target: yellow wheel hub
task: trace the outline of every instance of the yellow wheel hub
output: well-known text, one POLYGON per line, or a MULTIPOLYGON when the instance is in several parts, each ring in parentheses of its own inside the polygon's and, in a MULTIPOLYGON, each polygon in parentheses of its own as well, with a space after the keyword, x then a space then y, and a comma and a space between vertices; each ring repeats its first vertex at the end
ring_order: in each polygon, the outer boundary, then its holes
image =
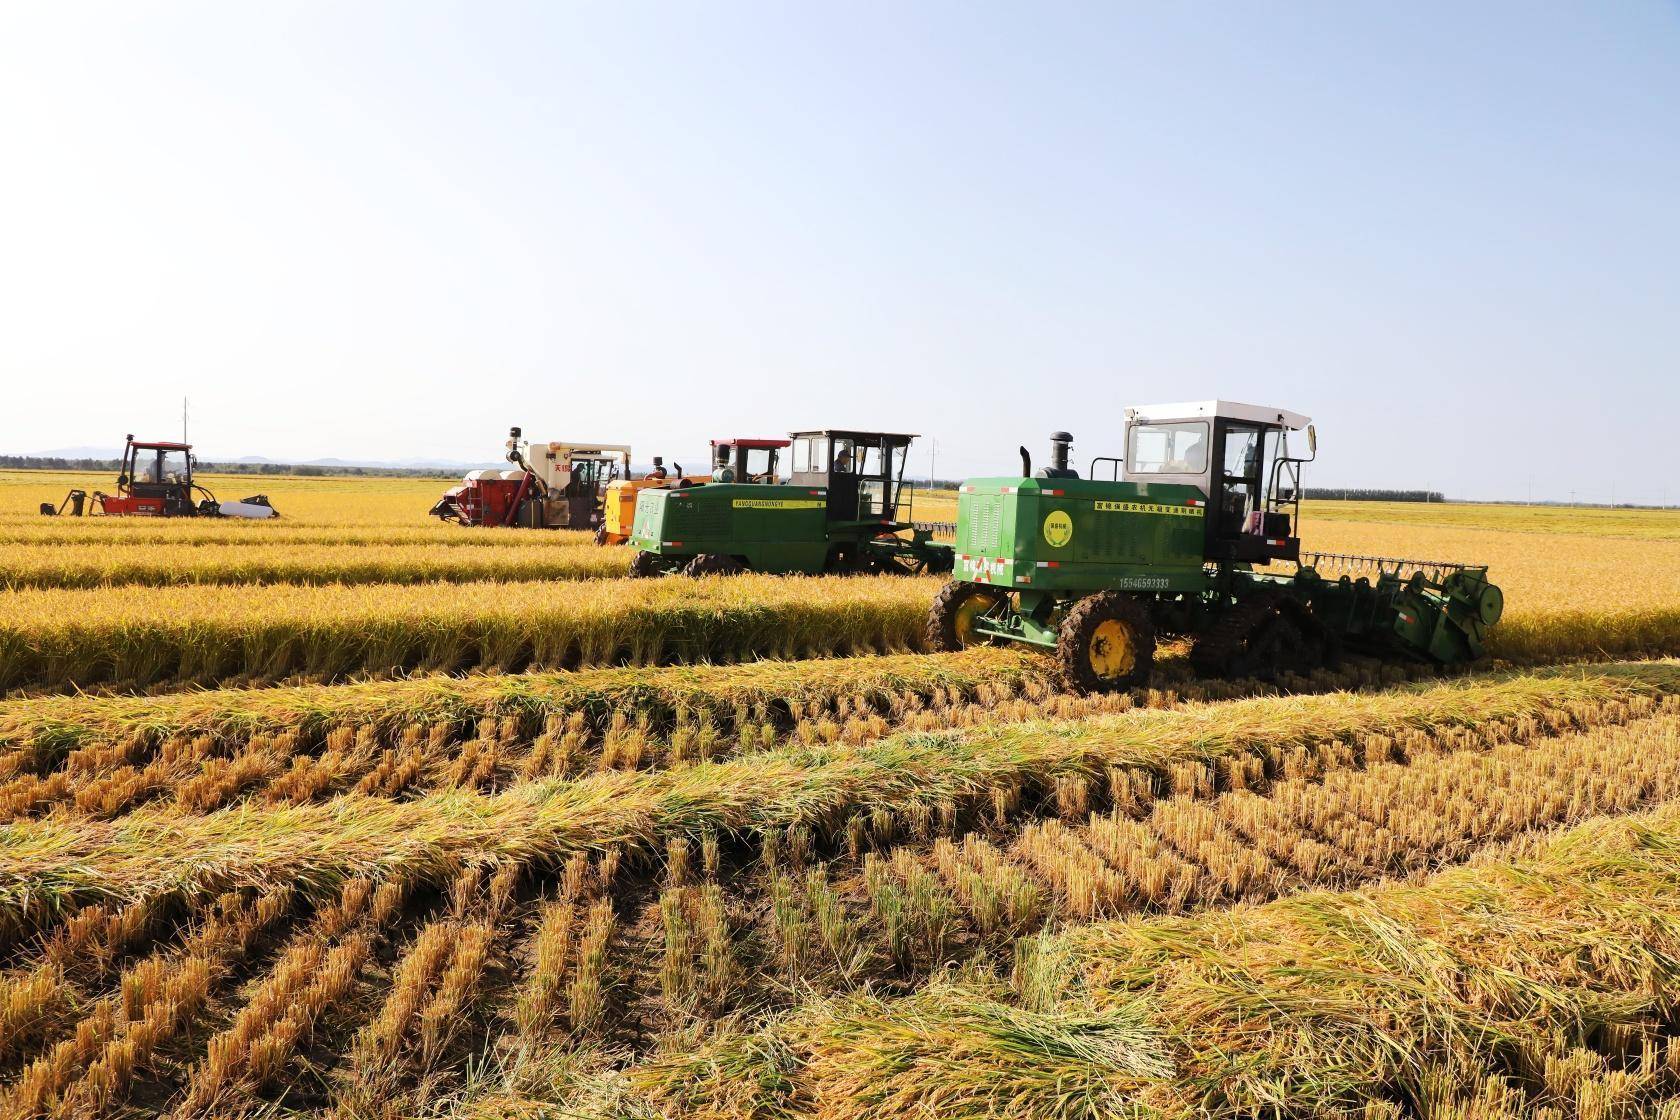
POLYGON ((1100 623, 1093 632, 1087 654, 1090 667, 1098 678, 1108 680, 1123 677, 1132 671, 1136 665, 1137 653, 1130 628, 1121 620, 1109 619, 1100 623))
POLYGON ((975 626, 977 620, 996 605, 998 600, 989 595, 974 595, 969 597, 959 605, 954 615, 953 630, 960 644, 966 646, 976 638, 977 634, 975 626))

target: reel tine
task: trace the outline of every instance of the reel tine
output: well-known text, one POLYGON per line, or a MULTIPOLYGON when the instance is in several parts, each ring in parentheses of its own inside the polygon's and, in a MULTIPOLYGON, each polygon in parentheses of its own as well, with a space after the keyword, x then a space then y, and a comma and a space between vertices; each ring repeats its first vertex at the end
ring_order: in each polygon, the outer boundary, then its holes
POLYGON ((1440 584, 1453 574, 1469 570, 1472 566, 1457 562, 1428 559, 1415 559, 1376 555, 1314 551, 1302 553, 1300 564, 1355 573, 1374 573, 1380 576, 1391 575, 1397 579, 1406 580, 1420 574, 1432 582, 1440 584))

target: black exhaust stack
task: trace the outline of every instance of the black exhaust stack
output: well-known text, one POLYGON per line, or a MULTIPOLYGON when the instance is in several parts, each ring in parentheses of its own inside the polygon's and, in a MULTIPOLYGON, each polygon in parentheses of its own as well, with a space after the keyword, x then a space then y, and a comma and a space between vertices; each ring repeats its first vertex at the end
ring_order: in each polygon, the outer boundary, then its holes
POLYGON ((1072 438, 1071 434, 1064 431, 1053 432, 1051 436, 1052 450, 1052 468, 1059 472, 1067 471, 1072 438))
POLYGON ((1032 470, 1030 453, 1025 446, 1020 446, 1018 450, 1021 458, 1022 468, 1022 477, 1031 477, 1032 470))
POLYGON ((1064 430, 1051 433, 1051 465, 1040 472, 1040 477, 1049 478, 1078 478, 1077 471, 1070 469, 1069 463, 1072 435, 1064 430))

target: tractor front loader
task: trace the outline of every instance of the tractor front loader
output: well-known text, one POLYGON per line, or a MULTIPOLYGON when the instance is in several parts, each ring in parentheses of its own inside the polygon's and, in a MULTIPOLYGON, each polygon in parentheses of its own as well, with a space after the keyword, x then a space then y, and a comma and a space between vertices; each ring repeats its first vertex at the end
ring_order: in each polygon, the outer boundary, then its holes
POLYGON ((1266 678, 1332 663, 1343 648, 1452 666, 1482 656, 1486 632, 1500 619, 1504 601, 1483 566, 1300 552, 1300 467, 1316 458, 1317 436, 1307 417, 1278 409, 1213 400, 1128 409, 1123 456, 1093 458, 1088 473, 1108 472, 1108 479, 1082 478, 1069 465, 1070 435, 1053 434, 1051 465, 1033 477, 1024 448, 1024 477, 968 480, 959 491, 955 577, 936 597, 926 625, 929 645, 945 651, 980 642, 1017 642, 1055 654, 1068 687, 1084 692, 1130 687, 1147 680, 1160 634, 1191 636, 1191 663, 1205 676, 1266 678), (1305 429, 1310 455, 1291 455, 1289 435, 1305 429), (1274 563, 1294 565, 1288 574, 1265 571, 1274 563))

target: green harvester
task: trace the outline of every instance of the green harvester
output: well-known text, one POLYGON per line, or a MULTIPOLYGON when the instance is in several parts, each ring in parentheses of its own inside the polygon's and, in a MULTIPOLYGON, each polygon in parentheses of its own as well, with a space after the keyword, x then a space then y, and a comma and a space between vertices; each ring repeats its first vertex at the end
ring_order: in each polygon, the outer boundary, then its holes
POLYGON ((1133 687, 1147 680, 1160 636, 1192 637, 1191 661, 1202 676, 1270 678, 1333 663, 1345 646, 1379 656, 1454 665, 1481 657, 1486 633, 1501 617, 1503 598, 1482 565, 1300 551, 1301 466, 1317 457, 1317 434, 1306 416, 1279 409, 1220 400, 1128 408, 1123 456, 1093 458, 1085 479, 1068 466, 1072 436, 1053 433, 1050 466, 1033 475, 1028 451, 1022 447, 1023 477, 968 479, 959 492, 954 577, 937 595, 926 626, 930 646, 948 651, 983 642, 1021 643, 1055 653, 1067 686, 1081 692, 1133 687), (1304 432, 1308 455, 1291 454, 1290 434, 1304 432), (1273 563, 1289 565, 1288 572, 1266 572, 1273 563))
POLYGON ((632 577, 680 573, 696 576, 751 571, 782 574, 855 573, 946 573, 952 571, 952 547, 935 541, 909 521, 910 491, 902 476, 914 435, 829 429, 791 433, 789 483, 738 481, 779 477, 773 459, 767 469, 741 470, 721 461, 712 482, 639 492, 629 545, 635 550, 630 567, 632 577))

